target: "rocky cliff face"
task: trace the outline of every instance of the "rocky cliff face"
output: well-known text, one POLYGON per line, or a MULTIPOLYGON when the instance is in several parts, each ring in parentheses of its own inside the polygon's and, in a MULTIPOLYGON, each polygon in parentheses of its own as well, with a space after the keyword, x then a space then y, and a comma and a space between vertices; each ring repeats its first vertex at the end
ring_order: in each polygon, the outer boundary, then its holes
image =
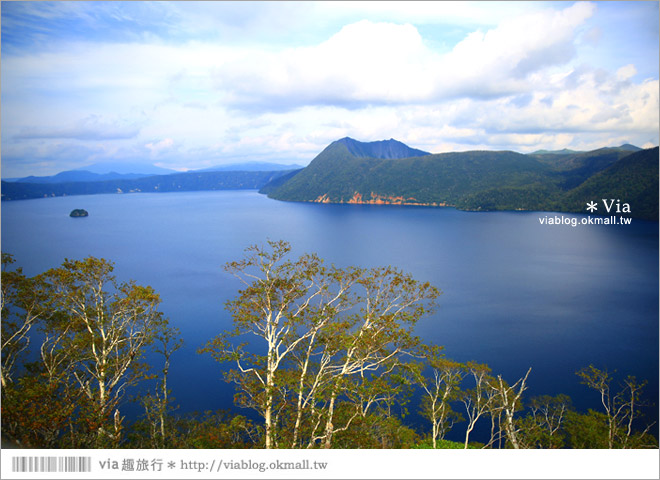
POLYGON ((341 200, 332 202, 326 193, 311 201, 315 203, 337 203, 360 204, 385 205, 401 205, 424 206, 451 206, 442 202, 434 202, 428 203, 420 202, 413 197, 409 197, 385 195, 380 195, 371 191, 370 196, 364 196, 358 192, 355 192, 351 198, 347 199, 342 198, 341 200))

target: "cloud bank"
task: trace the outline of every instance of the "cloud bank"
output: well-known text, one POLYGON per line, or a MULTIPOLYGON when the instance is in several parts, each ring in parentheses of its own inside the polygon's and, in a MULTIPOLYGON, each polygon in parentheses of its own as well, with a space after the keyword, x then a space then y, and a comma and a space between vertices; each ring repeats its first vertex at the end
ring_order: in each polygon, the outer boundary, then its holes
POLYGON ((417 148, 435 152, 481 148, 524 151, 565 148, 585 149, 628 142, 643 146, 658 143, 658 5, 653 3, 478 2, 364 3, 200 3, 105 2, 99 10, 84 2, 3 4, 2 56, 3 176, 47 174, 98 161, 142 161, 176 169, 197 168, 236 161, 261 160, 305 163, 330 142, 345 135, 367 141, 394 137, 417 148), (618 29, 609 28, 623 13, 629 20, 618 29))

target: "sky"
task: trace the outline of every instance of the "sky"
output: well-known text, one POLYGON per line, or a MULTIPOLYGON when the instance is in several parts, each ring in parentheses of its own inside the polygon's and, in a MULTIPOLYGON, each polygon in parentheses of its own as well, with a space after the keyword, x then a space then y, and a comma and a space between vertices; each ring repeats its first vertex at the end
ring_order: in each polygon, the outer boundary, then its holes
POLYGON ((434 153, 475 150, 511 150, 526 153, 542 149, 587 150, 630 143, 644 148, 659 144, 659 2, 368 2, 1 2, 1 62, 2 178, 51 174, 103 162, 149 164, 181 171, 249 161, 307 164, 332 141, 348 136, 363 142, 395 138, 413 147, 434 153))

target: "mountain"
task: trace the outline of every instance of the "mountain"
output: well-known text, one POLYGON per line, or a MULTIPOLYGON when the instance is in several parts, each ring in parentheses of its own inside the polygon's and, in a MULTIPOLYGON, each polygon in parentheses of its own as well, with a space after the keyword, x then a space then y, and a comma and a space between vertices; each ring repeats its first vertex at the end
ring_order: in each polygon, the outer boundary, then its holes
MULTIPOLYGON (((52 176, 31 176, 20 178, 3 179, 9 182, 32 183, 54 183, 77 182, 89 182, 124 179, 134 179, 157 175, 175 174, 180 172, 146 164, 104 163, 97 163, 81 169, 64 171, 52 176)), ((257 171, 261 172, 288 171, 302 168, 302 166, 293 164, 289 165, 265 162, 247 162, 206 168, 192 171, 193 172, 236 171, 257 171)))
POLYGON ((302 168, 302 165, 292 164, 285 164, 266 162, 247 162, 243 163, 238 163, 225 165, 221 165, 197 170, 193 170, 196 172, 223 171, 280 171, 285 170, 289 171, 302 168))
POLYGON ((534 152, 532 152, 532 155, 562 155, 580 153, 582 152, 568 149, 563 149, 561 150, 538 150, 534 152))
POLYGON ((22 183, 38 183, 45 184, 71 182, 89 182, 110 180, 123 179, 131 179, 149 176, 148 174, 121 174, 114 172, 101 174, 83 170, 74 170, 70 171, 64 171, 52 176, 47 176, 39 177, 35 176, 13 179, 10 181, 22 183))
POLYGON ((637 152, 642 150, 642 149, 636 146, 629 144, 625 144, 618 147, 618 148, 622 150, 625 150, 633 152, 637 152))
MULTIPOLYGON (((577 151, 565 148, 561 150, 537 150, 529 155, 568 155, 586 153, 582 151, 577 151)), ((627 151, 634 152, 642 150, 642 149, 636 146, 629 144, 624 144, 618 147, 610 147, 611 149, 627 151)))
POLYGON ((163 175, 173 173, 179 173, 174 170, 167 169, 148 164, 120 163, 105 162, 103 163, 97 163, 78 169, 64 171, 52 176, 31 176, 20 178, 3 179, 6 181, 25 183, 52 183, 75 182, 87 182, 111 180, 124 179, 132 179, 155 175, 163 175))
POLYGON ((398 159, 405 158, 429 155, 429 152, 427 152, 409 147, 403 143, 393 139, 370 142, 360 142, 349 137, 345 137, 333 143, 344 144, 350 153, 356 157, 361 158, 398 159))
MULTIPOLYGON (((585 211, 578 188, 599 174, 600 182, 621 182, 620 191, 635 192, 640 189, 647 192, 646 181, 658 181, 657 164, 657 149, 655 149, 655 170, 648 159, 653 156, 653 151, 635 151, 629 148, 606 148, 593 151, 557 155, 535 154, 526 155, 510 151, 479 151, 446 153, 391 159, 365 156, 378 154, 379 150, 369 150, 372 144, 363 144, 351 139, 341 139, 329 145, 305 168, 267 185, 260 191, 277 200, 329 203, 356 203, 452 206, 467 210, 540 210, 585 211), (646 152, 646 162, 633 162, 638 171, 634 177, 625 159, 646 152)), ((653 215, 653 202, 657 212, 657 194, 654 203, 646 193, 640 200, 635 216, 657 220, 653 215)))
POLYGON ((279 188, 300 172, 304 169, 301 168, 300 169, 294 170, 287 172, 283 175, 270 181, 261 188, 259 192, 260 193, 268 195, 272 192, 279 188))
POLYGON ((614 147, 602 148, 587 152, 576 152, 572 154, 530 154, 530 156, 548 165, 558 172, 562 179, 561 184, 562 189, 567 190, 575 187, 579 185, 594 174, 605 169, 631 153, 641 150, 636 147, 630 148, 626 148, 622 147, 614 147))
POLYGON ((603 199, 619 201, 631 205, 631 216, 658 221, 659 212, 658 208, 659 148, 655 148, 637 151, 621 159, 602 171, 592 176, 583 183, 566 194, 562 200, 561 206, 562 210, 567 211, 583 212, 586 202, 595 201, 600 204, 603 199))
POLYGON ((289 172, 283 171, 275 172, 191 172, 143 177, 132 179, 123 179, 86 182, 82 181, 59 183, 26 183, 2 181, 2 201, 70 195, 83 195, 109 193, 166 192, 212 190, 243 189, 258 189, 279 177, 289 172))
POLYGON ((344 141, 336 141, 327 147, 304 169, 278 188, 270 191, 269 196, 281 200, 326 202, 333 203, 383 203, 460 206, 464 208, 485 209, 491 208, 478 205, 471 199, 476 193, 506 189, 528 188, 524 208, 534 208, 536 204, 535 195, 539 194, 539 188, 546 195, 559 189, 556 185, 544 185, 542 180, 550 168, 537 160, 515 152, 475 152, 432 154, 410 158, 385 159, 369 157, 358 157, 351 152, 344 141))
POLYGON ((109 173, 124 174, 155 175, 163 175, 173 173, 179 173, 177 171, 156 166, 151 164, 118 162, 99 162, 76 170, 81 170, 99 174, 105 174, 109 173))

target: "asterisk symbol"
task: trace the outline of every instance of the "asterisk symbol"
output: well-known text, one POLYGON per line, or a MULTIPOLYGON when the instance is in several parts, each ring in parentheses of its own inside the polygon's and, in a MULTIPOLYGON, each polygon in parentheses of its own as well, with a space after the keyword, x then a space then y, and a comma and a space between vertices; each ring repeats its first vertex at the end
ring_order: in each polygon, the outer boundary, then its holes
POLYGON ((169 463, 168 461, 168 468, 172 469, 176 467, 176 463, 174 461, 170 461, 169 463))
POLYGON ((597 210, 596 202, 592 201, 588 203, 586 208, 591 212, 597 210))

